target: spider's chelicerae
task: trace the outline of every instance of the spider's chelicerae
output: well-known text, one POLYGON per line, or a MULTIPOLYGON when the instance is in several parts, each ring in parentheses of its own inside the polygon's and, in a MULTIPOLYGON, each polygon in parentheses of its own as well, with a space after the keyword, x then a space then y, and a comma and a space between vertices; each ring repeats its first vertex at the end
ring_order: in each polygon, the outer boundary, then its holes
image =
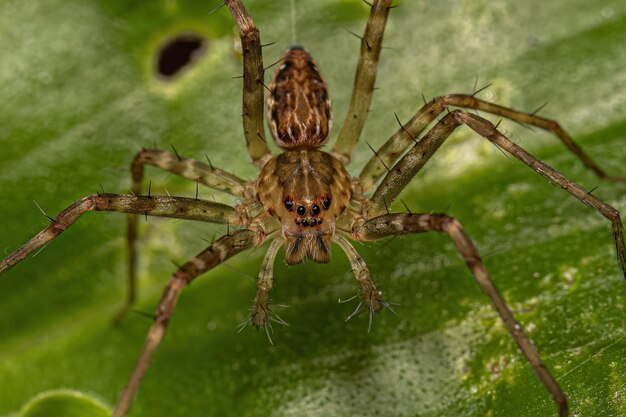
POLYGON ((228 224, 237 227, 180 267, 172 276, 163 294, 137 365, 119 399, 114 416, 126 415, 150 361, 162 340, 181 290, 200 275, 238 253, 271 241, 260 270, 255 300, 249 322, 267 331, 271 320, 283 321, 272 313, 270 302, 275 256, 284 245, 287 264, 296 264, 308 259, 322 263, 330 261, 331 243, 336 243, 348 256, 359 287, 360 304, 371 316, 377 309, 389 306, 372 280, 368 268, 349 240, 370 241, 397 235, 435 231, 449 235, 479 286, 486 294, 540 381, 554 398, 562 417, 568 414, 567 398, 493 284, 472 241, 455 218, 445 214, 389 213, 389 206, 456 128, 464 125, 521 161, 551 183, 559 186, 606 218, 612 227, 620 266, 626 276, 626 251, 621 220, 615 209, 547 165, 535 158, 500 132, 491 122, 466 109, 479 110, 552 132, 590 169, 603 178, 621 181, 625 179, 606 175, 555 121, 483 101, 472 95, 457 94, 438 97, 428 102, 378 149, 356 177, 351 177, 345 169, 363 128, 371 101, 385 25, 391 6, 391 0, 374 0, 362 42, 350 108, 333 147, 328 153, 318 149, 326 143, 331 126, 331 104, 325 81, 310 54, 300 46, 289 47, 279 62, 270 85, 265 87, 260 35, 240 0, 226 0, 226 4, 241 30, 243 53, 243 120, 246 143, 252 162, 261 170, 256 180, 248 181, 212 165, 184 158, 177 154, 155 149, 143 149, 132 163, 133 195, 96 194, 83 198, 52 219, 50 225, 0 263, 0 272, 6 271, 61 233, 86 211, 115 211, 129 213, 128 238, 130 253, 130 291, 128 304, 134 302, 136 215, 157 216, 228 224), (202 199, 142 195, 141 184, 145 165, 151 165, 241 198, 242 202, 234 207, 202 199), (266 113, 272 136, 283 152, 274 156, 267 145, 263 119, 266 113), (264 111, 266 88, 268 108, 264 111))

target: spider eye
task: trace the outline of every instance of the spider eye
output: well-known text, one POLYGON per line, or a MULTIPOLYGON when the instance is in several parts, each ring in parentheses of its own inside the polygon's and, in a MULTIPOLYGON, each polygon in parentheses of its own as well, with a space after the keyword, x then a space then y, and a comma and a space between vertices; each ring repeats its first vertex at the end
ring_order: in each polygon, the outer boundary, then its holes
POLYGON ((309 223, 305 218, 304 221, 303 219, 301 223, 302 225, 302 226, 306 227, 310 224, 309 223))
POLYGON ((327 197, 323 199, 323 206, 325 210, 328 210, 330 206, 331 202, 331 199, 327 197))
POLYGON ((304 206, 298 206, 297 211, 298 215, 302 216, 305 215, 306 211, 304 206))
POLYGON ((317 215, 320 213, 320 209, 319 206, 315 205, 313 205, 312 208, 312 214, 316 216, 317 215))
POLYGON ((286 200, 284 204, 285 204, 285 206, 288 210, 289 211, 293 211, 293 202, 290 200, 286 200))

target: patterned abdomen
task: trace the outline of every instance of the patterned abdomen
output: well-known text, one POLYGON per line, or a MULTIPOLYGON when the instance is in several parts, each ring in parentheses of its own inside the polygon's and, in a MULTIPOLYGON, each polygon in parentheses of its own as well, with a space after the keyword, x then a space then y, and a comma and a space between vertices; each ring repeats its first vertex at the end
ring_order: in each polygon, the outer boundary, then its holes
POLYGON ((279 63, 270 85, 270 93, 268 97, 268 108, 267 113, 269 125, 273 136, 279 146, 286 149, 305 148, 317 148, 324 144, 328 136, 331 126, 331 104, 326 84, 310 54, 303 48, 299 46, 293 46, 286 51, 284 57, 279 63))

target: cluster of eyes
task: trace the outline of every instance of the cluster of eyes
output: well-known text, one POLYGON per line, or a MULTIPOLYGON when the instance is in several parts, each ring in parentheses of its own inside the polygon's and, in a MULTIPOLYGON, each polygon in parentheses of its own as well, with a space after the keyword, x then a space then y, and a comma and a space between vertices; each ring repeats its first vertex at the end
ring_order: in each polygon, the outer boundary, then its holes
MULTIPOLYGON (((314 218, 309 220, 305 219, 300 220, 298 219, 295 220, 296 225, 301 225, 305 227, 311 226, 312 227, 322 223, 324 219, 318 218, 314 218)), ((317 204, 313 204, 310 209, 310 214, 313 216, 317 216, 320 214, 321 210, 317 204)), ((307 211, 304 205, 299 205, 296 209, 296 213, 300 216, 305 216, 307 211)), ((292 200, 286 200, 284 204, 288 211, 293 212, 294 210, 294 204, 292 200)), ((322 205, 326 211, 330 206, 331 202, 330 198, 324 198, 322 205)))

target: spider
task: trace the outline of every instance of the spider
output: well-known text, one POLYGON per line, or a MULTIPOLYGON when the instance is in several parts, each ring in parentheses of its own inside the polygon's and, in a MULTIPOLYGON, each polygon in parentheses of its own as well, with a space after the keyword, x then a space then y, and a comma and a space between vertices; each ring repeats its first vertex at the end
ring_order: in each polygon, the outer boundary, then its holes
POLYGON ((324 79, 310 54, 300 47, 289 48, 279 63, 269 88, 264 85, 260 35, 240 0, 227 0, 226 4, 241 30, 244 55, 244 131, 250 158, 261 171, 256 181, 247 181, 211 165, 183 158, 177 154, 146 148, 136 156, 132 166, 134 195, 97 194, 86 197, 51 219, 51 225, 0 263, 0 272, 4 272, 62 232, 86 211, 116 211, 129 213, 128 239, 131 256, 129 303, 134 302, 136 215, 149 215, 229 224, 242 228, 220 238, 174 273, 163 294, 138 363, 120 398, 114 416, 126 415, 150 360, 162 339, 181 290, 198 276, 240 252, 271 241, 260 270, 257 290, 250 323, 267 330, 273 317, 269 302, 275 258, 279 249, 285 245, 287 263, 294 264, 309 259, 322 263, 330 260, 330 242, 336 243, 348 256, 360 288, 359 298, 369 315, 387 304, 370 276, 369 270, 348 239, 365 241, 403 234, 437 231, 450 236, 480 287, 487 295, 534 371, 553 397, 562 415, 568 415, 565 396, 491 281, 474 245, 457 220, 445 214, 389 213, 389 206, 457 126, 465 125, 523 162, 552 183, 558 185, 602 214, 612 225, 620 265, 626 275, 626 258, 621 221, 617 211, 529 154, 498 131, 492 123, 460 108, 480 110, 551 131, 589 168, 602 177, 615 180, 624 179, 609 176, 580 149, 556 122, 482 101, 472 95, 451 95, 438 97, 427 103, 376 152, 357 177, 350 177, 345 169, 364 124, 372 95, 385 24, 392 4, 386 0, 374 0, 362 42, 357 74, 349 112, 330 153, 318 150, 326 142, 331 125, 330 101, 324 79), (242 198, 243 202, 235 207, 198 199, 141 195, 141 185, 144 165, 152 165, 242 198), (272 135, 284 153, 272 155, 267 145, 263 125, 264 89, 268 89, 267 117, 272 135))

